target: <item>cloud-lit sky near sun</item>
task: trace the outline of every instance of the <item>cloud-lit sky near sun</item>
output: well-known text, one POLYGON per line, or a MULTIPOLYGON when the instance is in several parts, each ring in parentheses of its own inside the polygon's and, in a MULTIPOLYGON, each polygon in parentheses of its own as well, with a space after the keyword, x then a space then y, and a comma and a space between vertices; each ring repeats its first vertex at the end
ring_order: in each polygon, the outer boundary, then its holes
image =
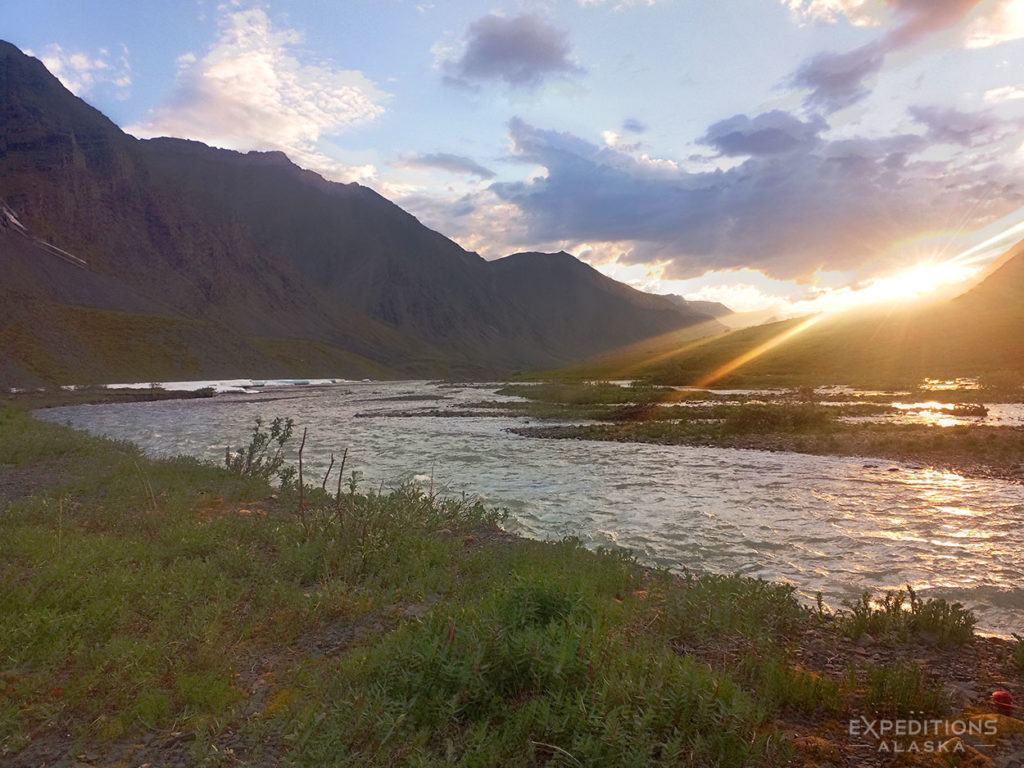
POLYGON ((135 136, 176 135, 238 150, 278 149, 330 179, 367 184, 469 249, 491 259, 519 250, 569 250, 613 277, 655 292, 722 301, 735 309, 789 314, 851 305, 869 298, 900 297, 964 280, 1024 233, 1004 237, 950 263, 951 258, 1024 221, 1024 0, 298 0, 175 0, 168 2, 33 0, 0 9, 0 36, 41 58, 66 85, 135 136))

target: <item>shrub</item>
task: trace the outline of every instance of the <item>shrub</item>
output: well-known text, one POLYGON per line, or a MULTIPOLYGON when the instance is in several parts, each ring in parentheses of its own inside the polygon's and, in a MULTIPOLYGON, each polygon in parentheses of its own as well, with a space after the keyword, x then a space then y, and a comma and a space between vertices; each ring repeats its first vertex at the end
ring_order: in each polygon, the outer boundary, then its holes
POLYGON ((850 613, 839 613, 839 629, 853 640, 859 640, 864 634, 906 642, 913 638, 930 638, 941 644, 953 643, 961 645, 971 640, 977 619, 974 614, 959 603, 952 603, 940 598, 921 599, 909 584, 906 591, 889 591, 880 602, 873 601, 871 592, 865 591, 858 601, 844 601, 843 605, 850 613))
POLYGON ((260 417, 256 417, 249 445, 233 454, 229 445, 226 449, 225 462, 227 469, 242 477, 257 478, 269 481, 272 478, 281 476, 284 462, 284 446, 292 435, 294 424, 292 418, 284 419, 277 417, 271 422, 269 431, 263 430, 263 422, 260 417))

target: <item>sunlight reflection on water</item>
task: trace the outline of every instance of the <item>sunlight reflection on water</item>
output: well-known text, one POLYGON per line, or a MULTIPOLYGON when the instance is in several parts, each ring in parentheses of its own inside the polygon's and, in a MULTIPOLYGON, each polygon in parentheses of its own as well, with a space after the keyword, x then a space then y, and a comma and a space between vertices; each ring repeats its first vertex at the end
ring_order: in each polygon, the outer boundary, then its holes
POLYGON ((487 503, 510 508, 509 529, 538 539, 577 535, 591 544, 629 547, 650 563, 668 567, 740 573, 794 583, 809 597, 819 589, 833 606, 868 589, 900 588, 908 582, 976 609, 983 629, 1006 633, 1024 628, 1024 495, 1022 486, 883 461, 699 447, 528 439, 504 431, 530 420, 502 416, 482 418, 388 417, 388 413, 417 407, 458 408, 477 401, 501 399, 492 387, 439 385, 420 382, 348 383, 333 386, 223 395, 210 399, 57 408, 39 413, 40 417, 133 441, 157 456, 183 453, 221 462, 225 444, 242 444, 255 417, 290 416, 311 430, 305 453, 309 476, 323 475, 331 452, 349 448, 347 468, 364 473, 363 489, 429 478, 438 489, 479 494, 487 503), (371 411, 377 415, 359 419, 355 414, 371 411))

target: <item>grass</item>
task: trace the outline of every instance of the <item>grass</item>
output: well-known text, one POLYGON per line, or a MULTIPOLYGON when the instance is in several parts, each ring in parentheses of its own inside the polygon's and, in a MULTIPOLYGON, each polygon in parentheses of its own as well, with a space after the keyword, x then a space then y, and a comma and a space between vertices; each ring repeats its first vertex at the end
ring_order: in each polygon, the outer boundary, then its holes
POLYGON ((1024 674, 1024 636, 1014 634, 1013 655, 1013 661, 1016 668, 1023 676, 1024 674))
MULTIPOLYGON (((574 539, 546 543, 515 539, 495 532, 502 514, 468 498, 442 499, 412 487, 361 492, 355 477, 298 490, 298 478, 276 489, 236 458, 233 471, 186 458, 153 461, 130 444, 91 437, 0 405, 0 466, 21 489, 2 507, 3 537, 0 541, 0 758, 41 762, 39 750, 50 748, 64 755, 92 751, 108 762, 182 762, 196 765, 267 764, 382 766, 733 766, 786 764, 794 749, 775 724, 782 718, 821 723, 838 717, 863 698, 894 708, 921 704, 928 686, 900 670, 863 674, 858 688, 790 663, 791 639, 829 623, 798 603, 793 587, 736 576, 672 575, 640 568, 627 551, 587 549, 574 539)), ((255 460, 286 447, 258 427, 255 460)), ((928 601, 918 604, 921 629, 946 620, 928 601)))
POLYGON ((874 601, 870 592, 865 592, 857 602, 844 601, 845 610, 838 615, 839 630, 855 642, 867 634, 878 639, 893 640, 904 643, 920 639, 942 644, 962 645, 972 639, 976 617, 959 603, 952 603, 940 598, 921 599, 909 584, 906 591, 890 591, 879 601, 874 601))
POLYGON ((859 677, 864 680, 863 695, 863 705, 868 712, 882 716, 907 718, 916 715, 934 717, 948 714, 951 707, 950 701, 941 684, 930 678, 922 667, 916 664, 901 662, 893 664, 867 664, 861 671, 855 666, 849 670, 849 682, 854 688, 859 677))

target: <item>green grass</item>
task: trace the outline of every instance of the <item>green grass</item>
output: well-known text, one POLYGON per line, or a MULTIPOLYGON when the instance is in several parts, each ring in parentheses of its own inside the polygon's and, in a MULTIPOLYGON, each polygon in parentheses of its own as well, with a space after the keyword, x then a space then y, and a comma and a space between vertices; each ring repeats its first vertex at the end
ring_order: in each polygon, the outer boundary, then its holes
POLYGON ((858 681, 863 681, 862 695, 864 709, 876 715, 894 717, 928 716, 933 717, 943 716, 950 712, 951 702, 940 683, 930 678, 922 667, 916 664, 900 662, 892 664, 866 664, 861 670, 854 666, 848 671, 848 684, 855 688, 858 681))
MULTIPOLYGON (((362 494, 353 481, 335 495, 316 488, 271 488, 264 478, 189 459, 151 460, 131 445, 87 436, 0 405, 0 466, 33 485, 2 509, 0 557, 0 760, 58 733, 61 750, 125 757, 145 735, 192 734, 190 760, 197 765, 232 764, 230 760, 362 766, 714 766, 785 765, 793 751, 774 723, 791 715, 812 723, 838 717, 850 695, 840 682, 790 664, 790 639, 826 622, 798 604, 793 587, 735 576, 676 576, 640 568, 627 551, 586 549, 576 540, 546 543, 495 536, 501 513, 470 499, 441 499, 411 487, 362 494)), ((882 701, 903 701, 910 684, 893 672, 875 687, 882 701)))
POLYGON ((1013 661, 1018 672, 1024 675, 1024 636, 1014 634, 1013 655, 1013 661))
POLYGON ((1024 377, 1024 344, 1021 340, 1022 311, 1017 296, 985 300, 960 300, 908 306, 883 311, 868 309, 818 318, 817 322, 800 330, 808 318, 795 318, 751 327, 693 341, 653 344, 644 352, 636 346, 548 376, 582 375, 592 378, 642 378, 656 384, 713 386, 719 388, 748 387, 779 387, 843 383, 873 389, 909 389, 927 378, 977 377, 998 388, 1011 385, 1018 400, 1024 377), (709 382, 708 377, 724 370, 729 371, 709 382), (747 358, 744 364, 730 368, 735 361, 747 358))

